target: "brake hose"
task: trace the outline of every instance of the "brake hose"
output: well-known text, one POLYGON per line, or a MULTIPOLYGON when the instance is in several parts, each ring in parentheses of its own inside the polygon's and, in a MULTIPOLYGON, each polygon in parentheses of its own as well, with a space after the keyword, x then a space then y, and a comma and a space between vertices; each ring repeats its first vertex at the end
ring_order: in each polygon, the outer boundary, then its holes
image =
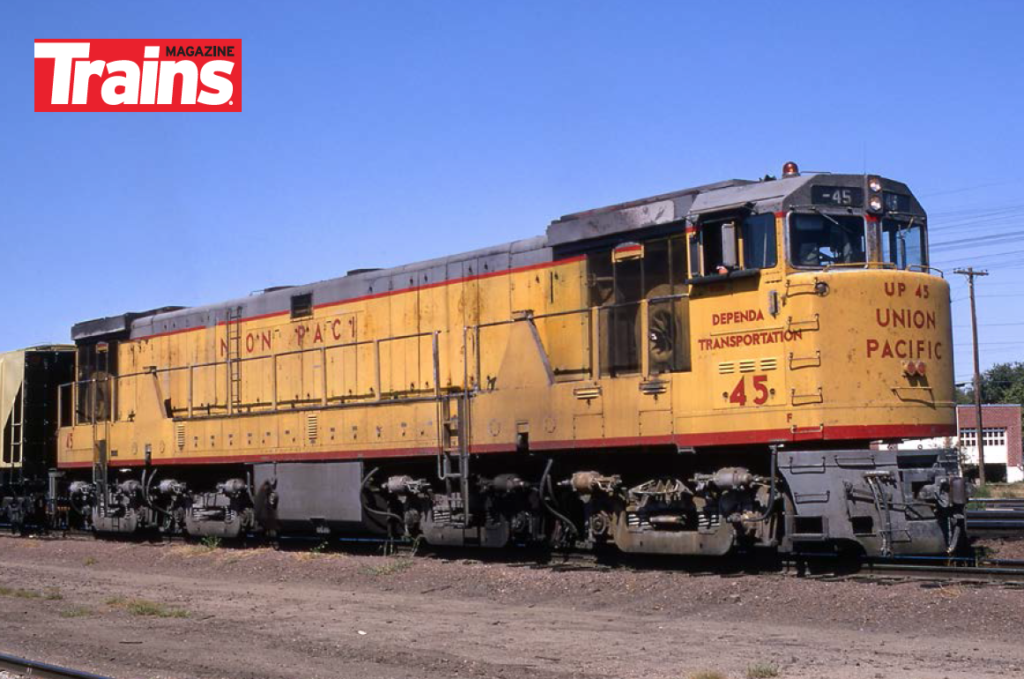
POLYGON ((579 536, 579 531, 571 520, 551 506, 545 494, 546 487, 553 497, 554 493, 550 478, 550 471, 553 464, 553 459, 549 458, 540 482, 540 494, 542 502, 547 510, 553 515, 560 520, 571 530, 574 535, 579 536))
POLYGON ((770 479, 769 496, 764 512, 758 517, 748 521, 765 523, 772 514, 772 510, 776 500, 777 490, 776 486, 778 445, 771 445, 770 479))
MULTIPOLYGON (((367 485, 370 479, 379 471, 379 467, 371 470, 363 479, 361 485, 360 498, 363 509, 371 514, 389 519, 393 519, 401 524, 403 520, 399 516, 389 511, 384 511, 373 508, 368 505, 363 498, 363 492, 367 490, 367 485)), ((390 533, 390 525, 389 530, 390 533)))

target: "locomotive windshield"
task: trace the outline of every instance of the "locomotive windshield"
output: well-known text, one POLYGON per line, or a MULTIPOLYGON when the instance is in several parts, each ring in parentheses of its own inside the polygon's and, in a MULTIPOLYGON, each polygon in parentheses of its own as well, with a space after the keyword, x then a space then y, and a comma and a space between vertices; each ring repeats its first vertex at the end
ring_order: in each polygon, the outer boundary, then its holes
POLYGON ((887 218, 882 221, 882 258, 884 262, 894 264, 898 269, 918 268, 926 265, 925 230, 923 224, 912 219, 902 220, 887 218))
POLYGON ((863 264, 867 262, 865 222, 861 216, 831 215, 816 212, 812 214, 796 213, 792 215, 790 230, 790 259, 795 266, 818 267, 829 265, 863 264))

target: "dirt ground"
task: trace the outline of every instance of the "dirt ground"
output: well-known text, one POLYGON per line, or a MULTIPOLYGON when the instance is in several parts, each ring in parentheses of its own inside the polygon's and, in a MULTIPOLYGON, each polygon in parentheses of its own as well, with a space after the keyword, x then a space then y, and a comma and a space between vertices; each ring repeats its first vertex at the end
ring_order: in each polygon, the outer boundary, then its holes
POLYGON ((283 678, 436 679, 458 677, 516 679, 604 678, 685 679, 696 676, 737 678, 778 676, 791 679, 862 678, 980 679, 1024 676, 1024 592, 1002 588, 801 579, 783 574, 722 576, 672 571, 543 564, 532 561, 505 563, 433 556, 389 557, 303 550, 241 549, 74 540, 4 538, 0 538, 0 651, 122 678, 283 678))

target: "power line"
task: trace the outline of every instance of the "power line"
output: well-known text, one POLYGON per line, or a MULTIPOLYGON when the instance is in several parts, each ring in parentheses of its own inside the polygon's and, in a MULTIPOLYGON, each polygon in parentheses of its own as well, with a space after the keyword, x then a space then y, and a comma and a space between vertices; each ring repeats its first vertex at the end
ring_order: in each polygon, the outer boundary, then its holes
MULTIPOLYGON (((985 295, 977 295, 978 298, 988 299, 997 298, 1019 298, 1024 297, 1024 293, 1018 293, 1014 294, 1007 294, 985 295)), ((968 300, 970 296, 966 297, 960 297, 949 300, 953 302, 968 300)))
MULTIPOLYGON (((981 254, 974 258, 983 257, 1004 256, 1011 255, 1020 254, 1024 253, 1024 250, 1011 250, 1013 251, 1008 251, 996 253, 981 254)), ((940 259, 937 261, 942 261, 949 262, 954 261, 946 254, 944 259, 940 259)))
POLYGON ((1005 342, 980 342, 979 344, 982 346, 999 346, 1008 344, 1019 345, 1024 344, 1024 341, 1018 340, 1009 340, 1005 342))
POLYGON ((933 218, 927 222, 927 227, 930 232, 940 232, 944 235, 953 230, 965 230, 969 227, 975 227, 979 230, 985 230, 1004 225, 1008 226, 1020 223, 1024 216, 1024 210, 1018 211, 987 215, 976 217, 951 219, 945 220, 933 218))
POLYGON ((1007 213, 994 214, 978 217, 943 220, 934 219, 928 222, 930 231, 943 233, 955 230, 987 230, 995 227, 1016 225, 1020 223, 1020 219, 1024 216, 1024 212, 1005 212, 1007 213))
POLYGON ((1024 235, 1024 230, 1006 232, 996 235, 989 235, 984 243, 977 243, 977 236, 969 238, 960 239, 949 241, 942 241, 935 243, 930 247, 934 250, 955 247, 964 244, 974 243, 978 247, 985 247, 991 245, 997 245, 1007 241, 1018 240, 1021 235, 1024 235))
POLYGON ((950 195, 972 191, 981 189, 1007 185, 1018 183, 1021 180, 1010 180, 972 186, 921 194, 922 198, 946 195, 950 195))

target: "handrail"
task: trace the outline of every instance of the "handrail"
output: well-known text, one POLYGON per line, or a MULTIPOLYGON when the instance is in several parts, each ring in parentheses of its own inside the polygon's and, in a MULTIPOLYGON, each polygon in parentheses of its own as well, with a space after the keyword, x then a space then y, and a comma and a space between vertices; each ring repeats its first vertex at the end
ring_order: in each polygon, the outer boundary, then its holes
POLYGON ((474 393, 480 392, 482 381, 482 359, 481 352, 480 331, 484 329, 507 325, 527 321, 532 321, 572 315, 586 315, 587 323, 592 323, 592 311, 630 306, 637 306, 641 302, 631 302, 627 303, 619 303, 597 307, 586 307, 541 314, 534 314, 531 310, 516 311, 511 318, 464 326, 464 346, 468 346, 467 342, 471 332, 474 341, 473 352, 475 360, 474 385, 470 388, 467 374, 464 379, 467 391, 474 393))
POLYGON ((944 278, 945 275, 943 270, 929 265, 919 264, 911 264, 906 267, 906 270, 910 271, 913 270, 918 271, 923 273, 927 273, 933 271, 938 272, 939 277, 944 278))
POLYGON ((479 329, 510 324, 527 320, 535 320, 577 314, 589 314, 594 310, 601 310, 639 306, 644 301, 649 303, 683 299, 687 299, 691 297, 689 293, 678 293, 676 294, 646 298, 629 302, 621 302, 573 309, 539 314, 530 313, 517 317, 467 326, 468 328, 479 329))
POLYGON ((793 274, 808 273, 816 271, 823 272, 840 269, 848 270, 855 269, 873 270, 877 269, 899 271, 916 271, 925 273, 933 271, 938 273, 939 277, 944 278, 944 271, 936 267, 922 264, 909 264, 903 268, 894 262, 880 261, 868 261, 864 262, 836 263, 827 263, 818 267, 797 266, 793 274))
MULTIPOLYGON (((302 349, 279 352, 258 356, 252 356, 237 359, 242 362, 262 360, 319 351, 369 345, 386 342, 432 336, 440 333, 442 331, 433 331, 420 333, 340 344, 324 345, 302 349)), ((199 368, 223 366, 228 361, 213 361, 202 363, 191 364, 180 366, 154 367, 138 372, 119 375, 109 375, 107 379, 123 379, 199 368)), ((73 381, 61 384, 60 387, 65 387, 76 384, 88 384, 97 381, 95 377, 90 379, 73 381)))
MULTIPOLYGON (((427 391, 418 389, 389 391, 390 398, 384 397, 380 347, 385 344, 404 340, 433 338, 432 356, 433 398, 441 398, 445 392, 441 387, 439 339, 444 329, 379 338, 319 345, 252 356, 160 367, 150 366, 135 372, 73 381, 59 385, 60 389, 72 388, 72 424, 63 426, 79 426, 78 389, 102 382, 113 384, 109 419, 118 422, 119 408, 113 396, 122 380, 169 375, 186 371, 188 375, 186 405, 173 407, 171 416, 184 412, 187 418, 196 417, 198 407, 193 403, 194 371, 204 369, 231 369, 232 363, 241 364, 270 360, 273 364, 271 379, 271 398, 269 402, 241 404, 250 413, 279 412, 283 405, 303 404, 310 410, 315 403, 324 408, 395 401, 410 402, 420 399, 409 396, 427 391), (330 397, 328 393, 326 354, 331 351, 373 346, 373 384, 370 393, 330 397), (277 379, 277 361, 283 358, 320 353, 323 373, 321 387, 322 393, 316 398, 283 400, 279 398, 277 379), (394 394, 407 394, 399 398, 394 394)), ((642 309, 653 304, 688 299, 690 295, 684 292, 634 301, 584 307, 538 314, 518 312, 511 318, 463 326, 464 367, 463 384, 460 389, 449 389, 447 393, 461 392, 476 393, 482 388, 481 330, 521 322, 580 315, 592 326, 588 338, 592 347, 584 358, 590 363, 589 371, 594 378, 599 373, 594 323, 604 311, 631 308, 642 309), (471 376, 469 363, 471 354, 476 359, 471 376)), ((203 418, 218 417, 211 410, 230 409, 228 404, 210 403, 203 406, 203 418)), ((94 403, 90 423, 95 424, 96 407, 94 403)))
MULTIPOLYGON (((268 404, 245 404, 250 410, 245 414, 262 414, 279 411, 281 404, 311 403, 318 402, 322 408, 337 407, 341 405, 366 405, 370 403, 401 401, 405 403, 421 400, 407 397, 385 399, 381 390, 381 373, 380 346, 390 342, 431 337, 433 341, 434 374, 433 399, 441 397, 438 338, 442 331, 434 330, 375 339, 316 346, 236 359, 160 367, 152 366, 141 371, 120 375, 105 374, 102 378, 95 376, 89 379, 72 381, 58 385, 58 391, 72 387, 72 422, 69 426, 98 423, 95 385, 101 383, 111 383, 112 391, 109 397, 110 405, 107 421, 118 421, 116 403, 113 394, 117 392, 118 381, 188 371, 187 406, 176 411, 186 410, 188 419, 196 416, 193 401, 193 374, 196 369, 224 367, 229 370, 232 362, 242 363, 254 361, 271 360, 274 364, 272 383, 272 401, 268 404), (279 358, 318 352, 325 358, 327 352, 332 350, 374 346, 373 356, 375 380, 371 402, 366 395, 360 395, 358 403, 331 405, 326 388, 326 360, 321 361, 324 373, 322 380, 323 392, 318 399, 279 400, 278 396, 276 363, 279 358), (79 421, 78 392, 83 385, 90 389, 89 422, 79 421), (256 413, 251 413, 254 408, 258 409, 256 413)), ((207 404, 204 419, 221 416, 212 414, 209 409, 229 409, 226 404, 207 404)), ((400 391, 391 393, 416 393, 400 391)))
MULTIPOLYGON (((532 320, 563 316, 584 313, 589 313, 590 307, 540 314, 535 314, 530 311, 524 315, 512 318, 466 326, 464 328, 475 329, 480 329, 510 324, 527 320, 532 320)), ((524 313, 518 311, 512 313, 524 313)))

